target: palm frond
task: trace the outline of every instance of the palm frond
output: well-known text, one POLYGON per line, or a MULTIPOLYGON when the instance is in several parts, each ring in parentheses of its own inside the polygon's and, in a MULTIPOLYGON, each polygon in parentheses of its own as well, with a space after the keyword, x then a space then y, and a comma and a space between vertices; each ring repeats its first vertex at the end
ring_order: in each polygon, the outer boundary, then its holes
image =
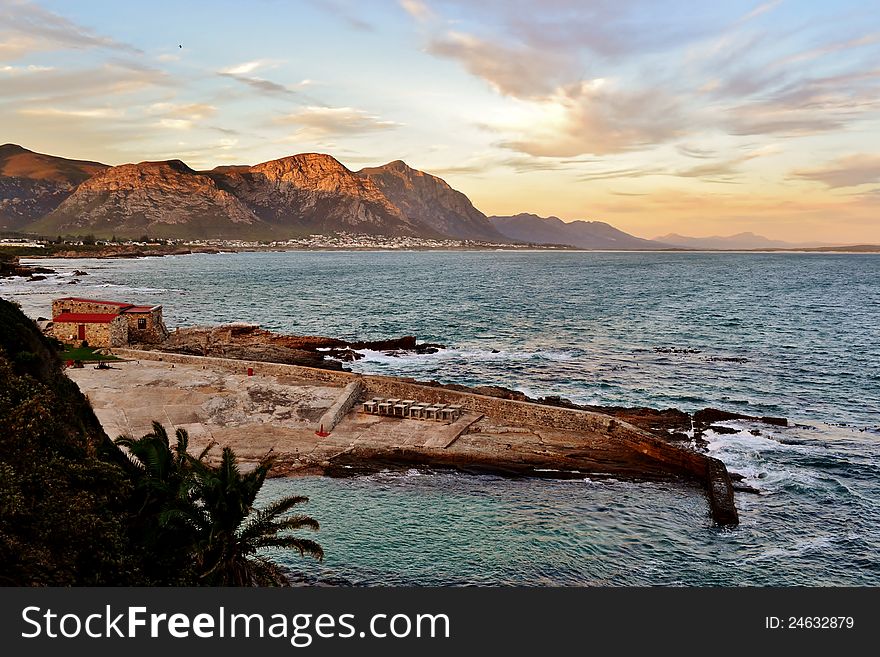
POLYGON ((312 556, 320 561, 323 560, 324 552, 321 546, 316 542, 312 540, 289 536, 282 536, 280 537, 268 538, 257 547, 264 548, 270 547, 277 548, 292 549, 298 551, 301 556, 312 556))

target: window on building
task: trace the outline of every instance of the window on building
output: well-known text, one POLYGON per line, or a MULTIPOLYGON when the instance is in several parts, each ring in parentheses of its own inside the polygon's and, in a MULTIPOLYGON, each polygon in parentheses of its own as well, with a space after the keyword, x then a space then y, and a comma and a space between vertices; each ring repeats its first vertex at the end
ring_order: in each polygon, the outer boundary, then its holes
POLYGON ((138 318, 137 322, 137 326, 139 330, 145 330, 147 327, 147 322, 146 318, 138 318))
POLYGON ((69 313, 71 312, 69 308, 62 308, 62 313, 69 313))

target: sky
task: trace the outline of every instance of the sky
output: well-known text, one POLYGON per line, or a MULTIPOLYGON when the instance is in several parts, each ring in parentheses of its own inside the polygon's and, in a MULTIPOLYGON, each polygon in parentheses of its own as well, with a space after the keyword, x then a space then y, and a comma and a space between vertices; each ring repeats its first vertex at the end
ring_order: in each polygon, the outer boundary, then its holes
POLYGON ((303 152, 327 152, 353 170, 399 159, 445 179, 487 214, 535 213, 543 216, 606 221, 638 236, 652 238, 671 232, 694 236, 727 235, 748 231, 793 242, 880 243, 880 12, 875 0, 792 0, 703 2, 662 0, 355 0, 138 2, 0 0, 0 143, 11 142, 39 152, 112 164, 178 158, 197 170, 230 164, 251 164, 303 152))

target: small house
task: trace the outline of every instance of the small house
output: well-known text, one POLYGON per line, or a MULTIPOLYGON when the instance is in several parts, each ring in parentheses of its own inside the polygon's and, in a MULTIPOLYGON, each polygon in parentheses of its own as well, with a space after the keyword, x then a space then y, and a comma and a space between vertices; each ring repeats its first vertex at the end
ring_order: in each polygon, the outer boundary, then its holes
POLYGON ((52 301, 53 335, 65 343, 76 344, 87 341, 90 346, 101 347, 116 347, 136 343, 161 343, 168 337, 168 331, 163 322, 161 305, 145 306, 119 302, 73 297, 64 297, 52 301))

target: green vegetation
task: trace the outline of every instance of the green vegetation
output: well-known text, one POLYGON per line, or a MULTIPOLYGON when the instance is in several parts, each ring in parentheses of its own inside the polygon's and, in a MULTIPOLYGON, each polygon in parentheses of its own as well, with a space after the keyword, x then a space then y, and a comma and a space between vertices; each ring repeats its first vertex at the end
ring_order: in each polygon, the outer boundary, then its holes
POLYGON ((72 381, 63 375, 55 346, 11 303, 0 298, 0 585, 266 585, 287 583, 282 570, 259 553, 265 547, 281 547, 321 558, 319 544, 292 535, 291 530, 319 528, 315 521, 305 516, 288 515, 292 508, 307 499, 295 496, 256 510, 253 503, 273 462, 266 458, 252 472, 240 473, 232 450, 224 450, 218 467, 207 463, 206 452, 196 457, 189 455, 187 433, 178 430, 173 450, 162 425, 155 424, 151 433, 139 439, 123 438, 118 442, 130 451, 128 455, 106 436, 86 398, 72 381))
POLYGON ((305 528, 318 530, 318 522, 304 515, 285 516, 295 505, 308 501, 305 497, 286 497, 261 510, 254 510, 254 501, 272 465, 272 458, 266 457, 250 473, 240 473, 233 450, 224 447, 219 467, 208 466, 204 460, 212 444, 196 458, 188 453, 188 436, 185 430, 177 429, 174 449, 163 426, 154 421, 153 432, 138 439, 120 437, 116 442, 128 449, 139 469, 135 485, 135 496, 141 510, 138 515, 140 535, 150 552, 161 557, 162 563, 152 564, 162 571, 179 573, 186 580, 209 585, 236 586, 259 586, 282 585, 287 581, 283 571, 259 553, 259 549, 272 547, 292 549, 322 559, 323 551, 316 542, 281 532, 305 528))
POLYGON ((65 345, 64 350, 60 353, 59 357, 63 362, 72 361, 92 362, 105 361, 116 361, 120 360, 118 357, 101 353, 92 347, 84 346, 75 347, 71 345, 65 345))

